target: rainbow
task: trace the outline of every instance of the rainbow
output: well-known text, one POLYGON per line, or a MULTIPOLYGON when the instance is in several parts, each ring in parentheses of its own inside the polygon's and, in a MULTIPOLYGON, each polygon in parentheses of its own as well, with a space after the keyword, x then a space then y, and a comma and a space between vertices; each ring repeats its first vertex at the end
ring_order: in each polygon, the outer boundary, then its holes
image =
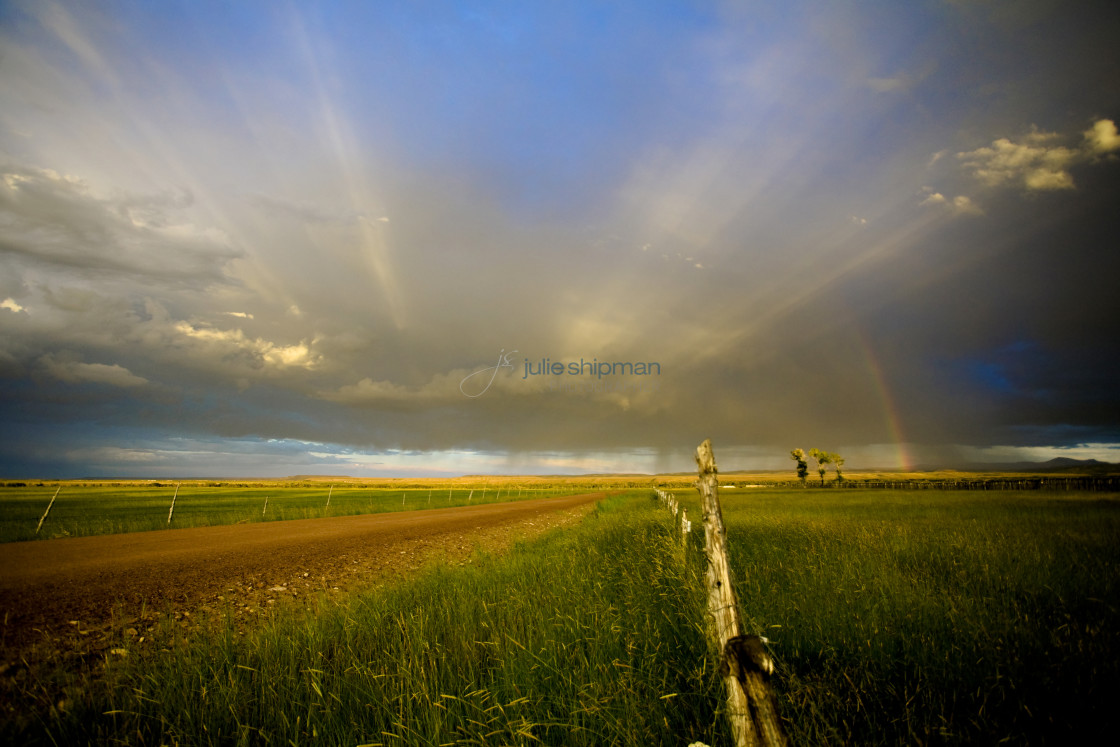
POLYGON ((896 450, 897 466, 903 471, 911 471, 913 467, 913 462, 909 453, 906 440, 903 435, 899 414, 892 395, 886 383, 878 357, 865 336, 859 329, 855 329, 855 335, 862 349, 868 370, 874 382, 877 395, 881 403, 885 421, 892 442, 896 450))

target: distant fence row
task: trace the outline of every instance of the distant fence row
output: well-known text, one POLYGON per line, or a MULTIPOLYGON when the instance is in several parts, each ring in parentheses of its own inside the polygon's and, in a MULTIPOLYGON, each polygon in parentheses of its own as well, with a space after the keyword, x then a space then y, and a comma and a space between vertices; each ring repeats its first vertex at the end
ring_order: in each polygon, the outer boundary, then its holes
MULTIPOLYGON (((1024 476, 1024 477, 919 479, 885 480, 845 479, 841 481, 833 480, 821 484, 810 479, 804 486, 808 489, 883 489, 906 490, 1033 490, 1111 492, 1120 491, 1120 476, 1087 476, 1051 477, 1024 476)), ((767 486, 790 488, 802 487, 802 483, 795 480, 768 484, 767 486)))

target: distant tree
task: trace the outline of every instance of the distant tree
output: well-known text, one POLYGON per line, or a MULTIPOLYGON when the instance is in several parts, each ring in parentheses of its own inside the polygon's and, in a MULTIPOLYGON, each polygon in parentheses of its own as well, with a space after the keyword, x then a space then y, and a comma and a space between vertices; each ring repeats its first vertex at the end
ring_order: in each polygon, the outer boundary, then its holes
POLYGON ((797 475, 803 486, 805 485, 808 473, 808 466, 805 460, 805 453, 803 449, 798 448, 791 451, 791 458, 797 462, 797 475))
POLYGON ((824 479, 827 468, 826 466, 830 461, 832 455, 827 452, 814 448, 810 450, 810 456, 816 460, 818 464, 818 473, 819 471, 822 487, 824 484, 824 479))
POLYGON ((845 458, 837 454, 833 453, 829 455, 830 457, 830 461, 834 466, 837 477, 837 482, 843 482, 842 466, 845 464, 845 458))

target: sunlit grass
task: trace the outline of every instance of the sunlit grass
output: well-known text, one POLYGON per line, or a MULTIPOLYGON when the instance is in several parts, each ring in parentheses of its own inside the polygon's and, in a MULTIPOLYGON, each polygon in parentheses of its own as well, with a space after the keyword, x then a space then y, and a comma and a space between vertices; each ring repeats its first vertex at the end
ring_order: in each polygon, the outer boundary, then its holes
POLYGON ((1072 734, 1089 744, 1105 734, 1109 702, 1105 695, 1120 683, 1120 500, 1089 494, 1068 496, 1033 492, 988 494, 865 491, 824 497, 795 491, 724 500, 724 512, 741 603, 754 629, 769 636, 783 676, 778 681, 783 710, 798 743, 912 744, 925 743, 1066 743, 1072 734))
POLYGON ((157 743, 200 744, 212 743, 442 744, 673 745, 719 738, 722 727, 715 717, 717 682, 712 676, 697 616, 701 602, 694 571, 684 567, 663 516, 646 496, 615 498, 590 516, 579 530, 553 534, 500 558, 483 559, 471 568, 435 567, 412 583, 355 596, 342 605, 324 602, 315 614, 280 618, 242 638, 230 627, 169 646, 169 652, 113 667, 106 688, 95 690, 69 710, 20 735, 66 743, 116 739, 157 743))
MULTIPOLYGON (((100 686, 72 685, 69 707, 0 734, 11 743, 215 743, 669 745, 728 744, 718 713, 720 689, 706 642, 697 542, 686 552, 674 544, 668 513, 648 497, 620 496, 606 501, 577 528, 551 535, 463 568, 433 567, 414 581, 322 604, 315 614, 278 617, 241 636, 230 624, 189 640, 168 641, 166 654, 137 652, 114 663, 100 686)), ((1094 494, 788 490, 724 496, 724 512, 740 602, 748 630, 770 638, 780 710, 795 744, 1109 744, 1112 695, 1120 680, 1120 499, 1094 494)), ((679 496, 699 529, 698 501, 682 491, 679 496)))

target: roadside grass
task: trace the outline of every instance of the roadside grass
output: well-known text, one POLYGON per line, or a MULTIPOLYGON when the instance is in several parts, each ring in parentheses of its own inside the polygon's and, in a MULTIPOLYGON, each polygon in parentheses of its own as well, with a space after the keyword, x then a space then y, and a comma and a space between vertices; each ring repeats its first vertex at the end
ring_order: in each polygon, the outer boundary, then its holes
POLYGON ((341 605, 324 600, 316 612, 277 617, 242 638, 229 623, 212 632, 166 643, 167 652, 147 656, 136 652, 110 664, 103 680, 82 694, 71 688, 71 705, 8 737, 20 743, 128 742, 162 744, 438 744, 672 745, 718 741, 723 731, 715 713, 719 684, 708 663, 699 614, 703 603, 695 566, 685 567, 664 516, 644 492, 609 498, 575 530, 553 532, 504 556, 478 558, 471 567, 433 566, 413 582, 353 595, 341 605))
MULTIPOLYGON (((675 544, 668 514, 644 493, 608 498, 577 528, 556 532, 462 568, 432 567, 414 581, 321 603, 316 613, 280 616, 241 636, 230 622, 183 640, 167 629, 165 651, 114 657, 97 679, 74 678, 66 691, 67 705, 0 729, 0 743, 308 744, 452 745, 457 744, 649 745, 728 744, 719 711, 721 690, 702 632, 704 615, 698 531, 686 552, 675 544)), ((773 490, 723 496, 731 559, 747 631, 767 635, 778 668, 773 683, 794 745, 1109 744, 1112 696, 1120 679, 1120 498, 1089 494, 773 490)), ((678 492, 698 529, 698 499, 678 492)))
POLYGON ((1113 695, 1120 690, 1120 496, 1096 493, 1072 494, 1031 491, 982 494, 933 491, 859 491, 827 495, 791 489, 733 498, 723 494, 723 509, 740 602, 753 630, 770 637, 780 676, 776 679, 782 709, 795 744, 1094 744, 1110 742, 1113 695))
POLYGON ((171 528, 197 527, 453 507, 570 494, 577 491, 550 488, 528 490, 507 486, 466 489, 458 487, 395 489, 358 487, 351 485, 301 487, 281 486, 230 487, 183 484, 176 495, 175 483, 154 486, 81 486, 63 485, 39 533, 35 530, 57 486, 0 487, 0 542, 135 532, 171 528), (175 502, 171 525, 167 520, 173 497, 175 502))

